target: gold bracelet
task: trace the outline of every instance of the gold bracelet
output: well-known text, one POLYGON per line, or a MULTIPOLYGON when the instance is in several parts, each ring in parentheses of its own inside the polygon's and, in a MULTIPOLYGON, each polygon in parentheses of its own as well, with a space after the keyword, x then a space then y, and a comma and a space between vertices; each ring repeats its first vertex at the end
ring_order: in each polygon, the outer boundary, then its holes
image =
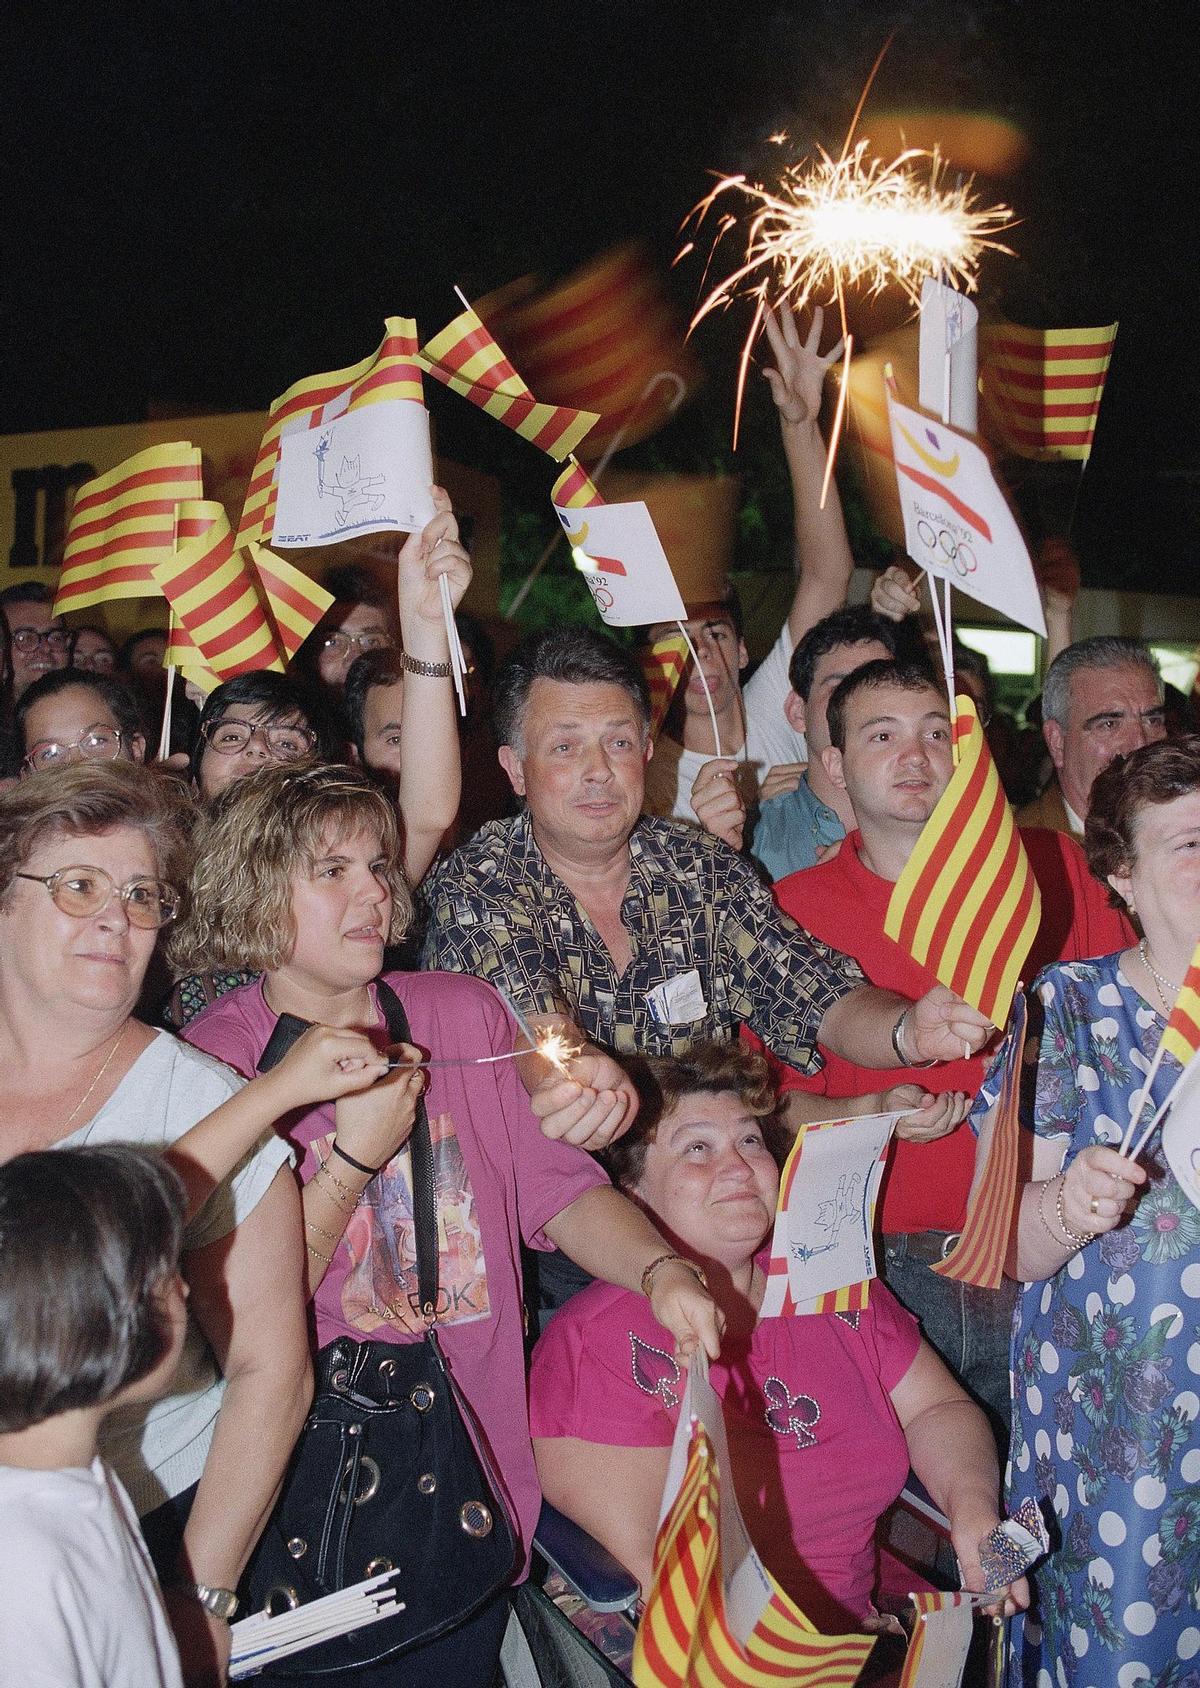
POLYGON ((683 1266, 693 1274, 704 1288, 708 1287, 705 1273, 697 1263, 686 1257, 676 1253, 671 1252, 662 1254, 650 1262, 641 1275, 640 1283, 641 1291, 649 1301, 651 1297, 653 1278, 659 1267, 668 1263, 677 1263, 683 1266))
POLYGON ((1064 1246, 1063 1239, 1055 1235, 1046 1217, 1044 1210, 1044 1197, 1051 1184, 1055 1182, 1054 1178, 1042 1182, 1037 1204, 1037 1210, 1039 1218, 1044 1230, 1056 1249, 1061 1250, 1064 1246))
POLYGON ((336 1246, 341 1240, 341 1236, 327 1231, 311 1222, 306 1221, 305 1226, 306 1231, 328 1240, 336 1246))
POLYGON ((328 1266, 332 1263, 332 1256, 325 1255, 311 1245, 306 1243, 306 1252, 323 1263, 328 1266))
POLYGON ((402 650, 399 654, 400 665, 406 672, 421 676, 436 678, 450 678, 452 674, 451 662, 431 662, 415 658, 402 650))
POLYGON ((1095 1239, 1096 1233, 1082 1233, 1074 1231, 1066 1222, 1063 1205, 1063 1193, 1065 1186, 1065 1173, 1059 1175, 1060 1181, 1055 1203, 1056 1216, 1057 1222, 1063 1234, 1076 1249, 1082 1249, 1095 1239))
MULTIPOLYGON (((324 1175, 349 1203, 348 1212, 358 1205, 361 1193, 355 1191, 341 1180, 329 1167, 327 1162, 321 1162, 313 1179, 319 1179, 324 1175)), ((343 1205, 336 1202, 336 1197, 330 1197, 338 1205, 343 1205)))

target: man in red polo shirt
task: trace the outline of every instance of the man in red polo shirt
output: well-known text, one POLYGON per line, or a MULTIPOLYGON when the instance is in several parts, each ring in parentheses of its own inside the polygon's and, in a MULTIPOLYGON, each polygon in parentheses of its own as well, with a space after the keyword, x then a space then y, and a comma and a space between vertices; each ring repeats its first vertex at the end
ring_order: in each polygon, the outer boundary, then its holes
MULTIPOLYGON (((828 704, 829 747, 821 754, 829 779, 850 797, 858 825, 831 859, 782 879, 774 888, 778 904, 812 934, 856 959, 871 982, 917 998, 935 982, 934 977, 883 932, 891 892, 952 774, 951 727, 944 693, 925 667, 878 660, 856 669, 837 687, 828 704)), ((959 1285, 929 1270, 948 1251, 962 1226, 974 1169, 976 1137, 966 1122, 935 1138, 919 1130, 894 1142, 881 1196, 880 1223, 884 1238, 884 1274, 892 1290, 922 1321, 928 1339, 1007 1429, 1009 1332, 1013 1285, 994 1292, 959 1285)), ((1021 833, 1042 893, 1043 921, 1023 973, 1027 984, 1051 961, 1082 959, 1127 947, 1134 935, 1088 871, 1083 853, 1066 834, 1031 828, 1021 833)), ((782 1087, 799 1093, 788 1098, 795 1121, 883 1107, 878 1075, 821 1049, 825 1067, 809 1078, 786 1069, 782 1087), (831 1098, 860 1098, 857 1110, 834 1107, 831 1098)), ((987 1062, 985 1056, 887 1075, 933 1094, 978 1092, 987 1062)))

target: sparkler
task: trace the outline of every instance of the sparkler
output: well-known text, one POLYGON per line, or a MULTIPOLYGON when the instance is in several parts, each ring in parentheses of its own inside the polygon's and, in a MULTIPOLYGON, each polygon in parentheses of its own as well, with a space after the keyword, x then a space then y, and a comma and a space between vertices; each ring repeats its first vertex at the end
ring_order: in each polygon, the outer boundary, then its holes
MULTIPOLYGON (((861 284, 871 296, 894 284, 919 308, 922 281, 930 276, 973 292, 985 250, 1011 252, 996 237, 1014 223, 1008 206, 980 207, 971 177, 948 186, 939 154, 910 148, 889 162, 870 155, 866 138, 850 148, 849 140, 836 160, 820 148, 816 157, 787 166, 775 191, 740 175, 723 177, 684 221, 697 229, 717 201, 730 193, 749 202, 753 212, 746 235, 745 259, 707 296, 694 315, 689 332, 714 310, 727 308, 740 296, 755 299, 755 313, 740 358, 735 403, 734 446, 751 354, 772 295, 799 311, 821 292, 838 302, 846 348, 843 395, 852 342, 846 324, 845 292, 861 284)), ((738 219, 725 214, 718 225, 708 263, 738 219)), ((830 465, 836 448, 836 431, 830 446, 830 465)))
POLYGON ((532 1048, 523 1048, 485 1057, 431 1058, 416 1062, 396 1061, 387 1063, 389 1070, 404 1069, 455 1067, 472 1065, 495 1064, 533 1054, 540 1056, 565 1078, 570 1078, 569 1062, 582 1051, 583 1046, 572 1042, 565 1033, 542 1027, 532 1035, 532 1048))

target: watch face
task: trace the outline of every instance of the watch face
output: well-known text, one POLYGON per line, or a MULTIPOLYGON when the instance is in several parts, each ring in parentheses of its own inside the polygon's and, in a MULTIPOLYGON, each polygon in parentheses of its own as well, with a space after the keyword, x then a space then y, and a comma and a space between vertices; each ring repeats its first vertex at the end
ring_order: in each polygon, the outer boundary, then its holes
POLYGON ((196 1585, 196 1595, 201 1604, 215 1616, 225 1619, 231 1619, 237 1611, 239 1603, 236 1593, 232 1590, 201 1585, 196 1585))

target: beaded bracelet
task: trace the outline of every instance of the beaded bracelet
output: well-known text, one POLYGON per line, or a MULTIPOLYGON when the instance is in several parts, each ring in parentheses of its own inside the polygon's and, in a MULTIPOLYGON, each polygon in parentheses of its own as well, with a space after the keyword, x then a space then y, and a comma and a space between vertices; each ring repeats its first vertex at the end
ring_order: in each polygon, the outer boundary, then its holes
POLYGON ((1038 1217, 1047 1235, 1056 1249, 1061 1250, 1064 1246, 1063 1239, 1055 1235, 1046 1217, 1044 1210, 1044 1198, 1047 1191, 1056 1180, 1050 1179, 1042 1182, 1037 1204, 1038 1217))
POLYGON ((1061 1174, 1059 1188, 1056 1197, 1055 1206, 1057 1222, 1064 1236, 1077 1248, 1086 1247, 1097 1236, 1096 1232, 1081 1233, 1074 1230, 1066 1223, 1063 1205, 1063 1193, 1065 1186, 1065 1174, 1061 1174))
MULTIPOLYGON (((339 1179, 329 1166, 327 1161, 321 1163, 314 1175, 314 1179, 319 1179, 323 1176, 329 1180, 349 1203, 351 1208, 357 1207, 361 1193, 356 1191, 339 1179)), ((335 1202, 337 1197, 331 1197, 335 1202)))
POLYGON ((306 1252, 327 1266, 332 1263, 332 1256, 328 1256, 322 1253, 310 1244, 306 1244, 306 1252))

